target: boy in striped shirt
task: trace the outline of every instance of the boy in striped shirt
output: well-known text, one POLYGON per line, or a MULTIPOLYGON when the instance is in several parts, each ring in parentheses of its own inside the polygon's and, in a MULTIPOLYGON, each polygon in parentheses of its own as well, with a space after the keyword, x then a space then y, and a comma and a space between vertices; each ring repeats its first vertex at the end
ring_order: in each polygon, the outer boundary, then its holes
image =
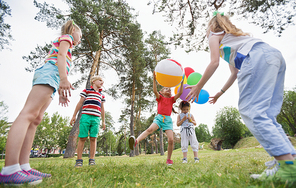
POLYGON ((101 93, 102 89, 102 86, 104 82, 100 76, 93 76, 90 81, 91 83, 91 89, 85 89, 80 93, 81 98, 76 107, 72 118, 70 123, 72 126, 75 122, 77 113, 82 106, 82 114, 80 119, 79 134, 78 136, 79 138, 77 150, 77 158, 75 166, 80 168, 83 164, 82 154, 85 142, 89 135, 90 138, 90 154, 89 165, 95 165, 95 161, 94 156, 95 158, 96 145, 100 122, 102 117, 103 130, 105 130, 105 115, 104 108, 105 96, 101 93))

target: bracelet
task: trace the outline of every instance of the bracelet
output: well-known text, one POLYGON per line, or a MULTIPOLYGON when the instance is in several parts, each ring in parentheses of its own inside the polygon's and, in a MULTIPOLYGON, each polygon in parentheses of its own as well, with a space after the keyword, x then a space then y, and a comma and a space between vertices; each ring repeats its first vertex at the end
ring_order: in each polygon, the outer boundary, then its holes
POLYGON ((226 92, 221 89, 221 92, 224 93, 226 92))

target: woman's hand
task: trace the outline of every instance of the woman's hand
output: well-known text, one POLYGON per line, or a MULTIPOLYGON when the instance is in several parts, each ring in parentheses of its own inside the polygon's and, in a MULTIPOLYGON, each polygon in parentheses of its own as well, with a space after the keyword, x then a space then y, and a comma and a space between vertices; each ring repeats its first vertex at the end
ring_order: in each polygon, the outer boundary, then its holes
POLYGON ((216 94, 216 95, 212 97, 208 97, 210 98, 209 103, 211 104, 215 104, 218 99, 223 93, 220 91, 217 93, 216 94))
POLYGON ((192 104, 195 100, 195 98, 197 102, 198 101, 198 97, 201 90, 202 89, 197 86, 199 85, 194 85, 192 86, 188 86, 184 89, 191 89, 191 90, 187 96, 186 95, 186 100, 187 98, 189 103, 191 101, 192 104))

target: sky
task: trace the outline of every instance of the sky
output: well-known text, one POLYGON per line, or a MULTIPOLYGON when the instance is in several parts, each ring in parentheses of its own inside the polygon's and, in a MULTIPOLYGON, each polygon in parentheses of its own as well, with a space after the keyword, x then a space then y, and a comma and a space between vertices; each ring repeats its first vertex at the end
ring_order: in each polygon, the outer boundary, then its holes
MULTIPOLYGON (((0 51, 0 101, 3 101, 8 107, 7 117, 9 122, 13 122, 23 107, 27 97, 32 87, 33 72, 27 72, 24 67, 28 67, 28 63, 21 56, 27 56, 38 45, 42 46, 59 36, 59 30, 54 30, 47 28, 45 23, 34 20, 38 10, 33 4, 33 0, 7 0, 12 10, 12 17, 6 17, 5 22, 11 25, 12 35, 14 39, 9 47, 11 50, 7 49, 0 51)), ((289 90, 296 86, 296 54, 295 49, 296 45, 296 26, 291 26, 283 32, 282 37, 277 37, 272 31, 264 35, 262 29, 253 25, 249 24, 245 21, 237 20, 231 18, 232 22, 239 28, 246 32, 252 33, 253 37, 259 38, 281 51, 286 61, 287 66, 285 84, 285 89, 289 90)), ((214 125, 217 112, 228 105, 237 108, 238 98, 238 90, 237 81, 232 85, 219 99, 216 104, 199 104, 193 103, 190 111, 193 115, 198 125, 201 123, 208 125, 210 132, 214 125)), ((176 26, 172 26, 168 24, 162 14, 152 14, 153 7, 146 5, 148 1, 130 0, 126 0, 135 10, 134 14, 138 14, 137 20, 141 25, 142 30, 148 34, 155 30, 160 30, 167 40, 172 34, 176 26)), ((201 74, 204 72, 210 60, 209 53, 204 51, 185 53, 184 49, 180 48, 176 49, 171 45, 171 54, 170 58, 179 62, 183 67, 190 67, 201 74)), ((62 107, 58 105, 58 96, 56 95, 46 111, 50 115, 57 112, 64 117, 71 117, 80 98, 79 94, 84 88, 85 82, 80 87, 73 90, 68 107, 62 107)), ((212 96, 222 88, 229 76, 230 72, 227 63, 221 60, 218 68, 212 77, 203 88, 212 96)), ((115 128, 118 129, 121 124, 117 122, 124 106, 122 104, 122 99, 114 99, 107 95, 106 96, 105 110, 110 112, 115 122, 115 128)), ((118 78, 113 70, 103 71, 102 75, 105 82, 103 87, 106 89, 119 82, 118 78)), ((50 3, 61 9, 66 9, 65 4, 58 0, 51 0, 50 3)), ((171 115, 174 122, 174 132, 180 132, 176 125, 177 115, 171 115)), ((71 73, 68 77, 69 81, 73 83, 77 80, 77 76, 71 73)), ((38 0, 39 4, 45 1, 38 0)))

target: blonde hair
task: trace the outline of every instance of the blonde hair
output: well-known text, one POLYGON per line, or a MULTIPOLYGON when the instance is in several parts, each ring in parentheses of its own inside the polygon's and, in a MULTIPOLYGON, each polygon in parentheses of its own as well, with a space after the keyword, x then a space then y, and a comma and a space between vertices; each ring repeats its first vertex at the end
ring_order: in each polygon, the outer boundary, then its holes
POLYGON ((91 85, 93 86, 93 82, 97 81, 95 80, 100 80, 101 79, 102 81, 102 77, 100 76, 92 76, 90 80, 91 85))
POLYGON ((68 34, 72 35, 73 31, 74 27, 75 28, 81 32, 81 30, 79 26, 75 24, 73 20, 70 20, 68 21, 62 26, 61 30, 61 34, 63 35, 68 34))
POLYGON ((243 36, 250 35, 249 33, 245 33, 240 29, 233 25, 228 16, 223 16, 219 13, 217 13, 216 16, 215 16, 210 20, 208 25, 209 29, 211 29, 212 32, 219 32, 224 31, 227 33, 234 34, 232 35, 239 36, 243 36))

